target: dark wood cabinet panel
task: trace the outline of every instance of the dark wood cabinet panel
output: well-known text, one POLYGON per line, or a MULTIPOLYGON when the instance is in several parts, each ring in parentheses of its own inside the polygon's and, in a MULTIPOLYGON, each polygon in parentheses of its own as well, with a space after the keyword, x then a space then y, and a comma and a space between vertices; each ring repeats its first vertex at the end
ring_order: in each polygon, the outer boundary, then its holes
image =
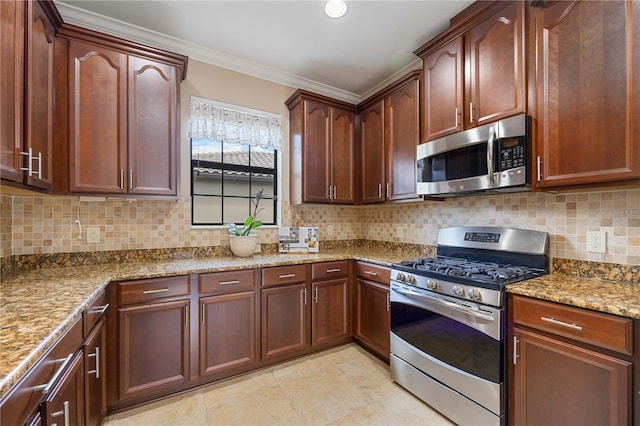
POLYGON ((630 424, 631 374, 632 366, 629 362, 531 332, 515 328, 514 336, 517 341, 518 358, 514 368, 513 392, 515 396, 513 400, 514 418, 511 424, 524 425, 546 425, 551 424, 574 425, 625 425, 630 424))
POLYGON ((313 282, 312 285, 313 299, 312 310, 312 345, 315 345, 337 341, 344 339, 349 337, 349 326, 350 322, 348 316, 350 312, 348 308, 348 278, 341 278, 332 280, 313 282))
POLYGON ((388 190, 387 197, 389 201, 403 200, 417 198, 416 149, 420 141, 419 94, 419 79, 413 79, 392 93, 385 100, 385 135, 387 151, 387 172, 388 190))
POLYGON ((69 118, 70 122, 69 149, 70 191, 83 193, 126 193, 127 147, 126 107, 127 97, 127 59, 125 54, 109 49, 78 41, 73 40, 69 41, 69 118))
POLYGON ((86 339, 84 345, 84 364, 85 386, 84 394, 85 408, 85 417, 86 425, 91 426, 101 424, 106 414, 106 377, 107 373, 106 366, 106 356, 107 352, 106 335, 104 320, 100 320, 86 339))
POLYGON ((360 112, 360 128, 359 132, 360 140, 360 200, 362 204, 378 203, 386 201, 386 178, 384 122, 384 100, 380 100, 360 112))
MULTIPOLYGON (((355 177, 354 173, 355 155, 355 112, 332 108, 331 113, 331 171, 332 175, 331 182, 333 186, 333 193, 331 203, 352 204, 355 202, 355 177)), ((315 175, 312 168, 311 173, 315 175)))
POLYGON ((308 323, 308 304, 310 295, 307 294, 307 284, 288 285, 282 287, 262 288, 262 359, 268 359, 283 355, 294 353, 310 346, 308 323))
POLYGON ((42 403, 42 408, 44 423, 45 426, 59 425, 80 426, 84 425, 84 388, 83 355, 82 351, 76 352, 68 366, 58 382, 42 403))
POLYGON ((467 65, 467 106, 465 127, 475 127, 526 111, 525 50, 524 40, 525 32, 525 3, 517 0, 474 27, 465 36, 465 42, 467 65))
POLYGON ((255 291, 200 298, 201 307, 200 344, 200 375, 205 376, 238 367, 250 365, 256 362, 258 358, 257 343, 258 318, 256 314, 255 302, 255 291))
POLYGON ((356 285, 355 332, 355 338, 367 347, 375 352, 388 361, 390 353, 390 324, 389 301, 389 289, 388 285, 379 284, 365 279, 357 278, 356 285))
POLYGON ((640 128, 637 124, 637 118, 640 114, 640 97, 637 89, 640 85, 640 7, 637 1, 575 1, 554 3, 543 8, 535 8, 537 26, 536 33, 538 74, 537 101, 539 106, 537 151, 540 163, 539 187, 549 187, 617 181, 640 177, 640 128))
POLYGON ((444 46, 431 53, 423 59, 424 84, 422 90, 423 122, 423 130, 422 137, 424 141, 432 140, 463 130, 464 96, 464 38, 460 36, 444 46))
POLYGON ((328 106, 317 102, 305 101, 305 110, 304 118, 306 125, 304 129, 304 136, 305 144, 304 148, 303 197, 306 202, 319 203, 329 202, 328 191, 331 183, 330 142, 330 112, 328 106))
POLYGON ((175 67, 138 57, 128 56, 128 137, 129 193, 138 194, 175 195, 177 191, 177 164, 179 133, 178 129, 179 111, 177 95, 177 71, 175 67))
POLYGON ((189 380, 189 300, 178 300, 178 301, 123 307, 119 308, 119 400, 144 395, 189 380))

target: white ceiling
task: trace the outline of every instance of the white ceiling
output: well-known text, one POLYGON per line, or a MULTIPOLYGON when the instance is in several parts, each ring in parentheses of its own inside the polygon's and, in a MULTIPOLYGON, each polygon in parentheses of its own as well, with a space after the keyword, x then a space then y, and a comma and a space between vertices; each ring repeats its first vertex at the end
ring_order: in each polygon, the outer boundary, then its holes
POLYGON ((384 1, 346 0, 349 8, 344 18, 332 19, 323 14, 325 1, 199 1, 175 0, 114 1, 56 0, 56 4, 65 22, 90 28, 186 55, 191 58, 294 87, 302 88, 353 103, 357 103, 411 70, 421 68, 421 61, 412 52, 447 27, 450 18, 471 4, 473 0, 438 0, 384 1))

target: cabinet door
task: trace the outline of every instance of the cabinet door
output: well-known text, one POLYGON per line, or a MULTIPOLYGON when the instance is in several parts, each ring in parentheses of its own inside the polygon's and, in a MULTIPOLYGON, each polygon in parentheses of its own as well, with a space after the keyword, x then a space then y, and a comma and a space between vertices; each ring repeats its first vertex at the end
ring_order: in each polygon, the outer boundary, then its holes
POLYGON ((25 152, 31 150, 33 157, 31 161, 32 172, 30 177, 27 172, 26 184, 48 190, 52 189, 53 175, 53 129, 54 107, 54 50, 55 30, 38 2, 27 2, 27 48, 25 124, 25 152))
MULTIPOLYGON (((333 190, 333 198, 331 202, 345 204, 353 204, 355 199, 354 163, 355 161, 355 114, 350 111, 346 111, 335 108, 331 108, 331 170, 333 190)), ((315 171, 311 169, 312 176, 315 176, 315 171)))
POLYGON ((465 34, 468 63, 467 74, 469 88, 465 127, 473 127, 524 112, 526 107, 525 97, 524 22, 525 2, 513 2, 465 34))
POLYGON ((317 102, 309 101, 304 101, 305 108, 304 143, 303 152, 304 158, 302 174, 303 178, 303 202, 329 203, 330 169, 330 114, 328 106, 317 102))
POLYGON ((380 100, 360 113, 360 159, 361 171, 360 175, 361 199, 362 204, 385 202, 386 196, 386 173, 384 139, 384 101, 380 100))
POLYGON ((119 394, 120 400, 146 394, 180 383, 188 381, 189 363, 189 300, 176 301, 119 308, 119 369, 119 394))
POLYGON ((423 62, 424 82, 422 91, 423 103, 423 139, 427 141, 439 138, 463 130, 464 98, 464 58, 463 37, 459 37, 424 58, 423 62))
POLYGON ((306 283, 274 288, 266 288, 262 290, 262 358, 267 359, 295 352, 306 348, 310 345, 308 325, 308 296, 306 283))
POLYGON ((640 114, 640 97, 637 92, 640 85, 640 5, 637 1, 582 1, 578 2, 558 2, 548 7, 536 9, 539 84, 537 96, 539 108, 538 154, 541 162, 541 175, 537 186, 546 187, 604 182, 640 177, 640 129, 637 118, 640 114))
POLYGON ((389 301, 389 287, 365 280, 356 279, 356 318, 355 337, 362 342, 368 347, 384 358, 389 360, 390 348, 390 324, 389 301))
POLYGON ((334 342, 349 337, 348 302, 348 278, 343 278, 334 280, 314 282, 312 284, 313 299, 312 310, 312 345, 334 342))
POLYGON ((387 176, 389 188, 387 196, 389 200, 402 200, 417 198, 416 149, 420 141, 419 100, 419 80, 413 80, 389 96, 385 103, 386 146, 387 144, 388 166, 387 176))
POLYGON ((84 425, 84 385, 83 362, 83 352, 77 351, 57 384, 42 403, 44 422, 45 425, 50 426, 55 424, 68 426, 84 425))
POLYGON ((85 417, 87 425, 97 425, 101 424, 106 414, 106 377, 107 373, 106 368, 106 333, 103 319, 93 328, 84 345, 85 398, 85 417))
POLYGON ((0 63, 2 70, 0 74, 0 175, 3 179, 7 179, 15 182, 22 182, 24 176, 21 169, 23 162, 21 154, 23 143, 23 133, 22 128, 23 120, 24 80, 24 38, 25 12, 26 2, 19 0, 0 1, 0 63))
POLYGON ((128 60, 128 177, 128 192, 134 194, 169 195, 177 195, 177 173, 176 168, 179 136, 177 123, 178 118, 177 79, 175 67, 132 56, 128 60))
POLYGON ((255 292, 247 292, 201 298, 200 353, 200 376, 218 373, 222 371, 255 363, 257 359, 256 334, 257 328, 255 304, 255 292))
POLYGON ((112 50, 72 40, 69 44, 69 122, 70 128, 69 155, 70 191, 83 193, 126 193, 127 145, 126 110, 127 104, 126 55, 112 50))
POLYGON ((513 424, 522 425, 625 425, 630 424, 631 373, 632 369, 631 363, 531 332, 515 328, 514 333, 517 344, 517 361, 514 367, 513 393, 514 415, 513 424))

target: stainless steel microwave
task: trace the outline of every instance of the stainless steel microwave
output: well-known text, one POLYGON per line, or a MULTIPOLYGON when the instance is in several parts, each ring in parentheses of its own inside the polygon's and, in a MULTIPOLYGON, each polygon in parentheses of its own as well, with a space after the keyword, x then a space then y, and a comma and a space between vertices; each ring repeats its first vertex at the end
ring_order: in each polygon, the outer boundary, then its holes
POLYGON ((482 191, 511 192, 531 190, 531 116, 522 114, 444 137, 418 145, 417 150, 417 192, 422 195, 443 196, 467 195, 482 191))

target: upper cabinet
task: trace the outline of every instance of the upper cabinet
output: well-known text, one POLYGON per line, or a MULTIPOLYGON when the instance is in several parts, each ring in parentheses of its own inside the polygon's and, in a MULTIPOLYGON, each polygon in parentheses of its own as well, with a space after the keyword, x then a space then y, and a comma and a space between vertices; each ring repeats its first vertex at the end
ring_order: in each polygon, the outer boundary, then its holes
POLYGON ((355 106, 301 90, 298 90, 285 102, 290 112, 291 204, 310 203, 326 203, 349 204, 355 203, 355 176, 354 172, 355 150, 355 106))
POLYGON ((360 202, 364 204, 413 199, 423 199, 416 194, 416 148, 420 141, 419 92, 421 71, 415 71, 388 88, 377 94, 364 103, 359 111, 360 122, 359 131, 360 153, 359 157, 360 193, 360 202))
POLYGON ((537 71, 538 134, 537 141, 538 167, 538 188, 600 183, 640 178, 640 126, 637 119, 640 115, 640 8, 638 1, 573 1, 569 2, 541 2, 533 9, 536 17, 537 71))
POLYGON ((423 120, 422 139, 427 141, 526 111, 525 34, 525 2, 481 2, 470 7, 462 22, 454 25, 447 32, 426 44, 415 53, 423 58, 424 82, 422 93, 423 120))
POLYGON ((59 35, 66 40, 68 124, 68 157, 69 193, 111 194, 176 197, 178 189, 179 121, 179 83, 184 78, 187 58, 71 26, 65 26, 59 35))
POLYGON ((54 47, 56 30, 62 25, 61 17, 51 2, 41 1, 32 1, 26 2, 9 0, 0 2, 0 13, 2 21, 0 28, 1 39, 0 62, 2 66, 0 81, 0 118, 1 146, 0 165, 1 177, 9 181, 48 191, 53 190, 54 150, 54 82, 55 52, 54 47))

